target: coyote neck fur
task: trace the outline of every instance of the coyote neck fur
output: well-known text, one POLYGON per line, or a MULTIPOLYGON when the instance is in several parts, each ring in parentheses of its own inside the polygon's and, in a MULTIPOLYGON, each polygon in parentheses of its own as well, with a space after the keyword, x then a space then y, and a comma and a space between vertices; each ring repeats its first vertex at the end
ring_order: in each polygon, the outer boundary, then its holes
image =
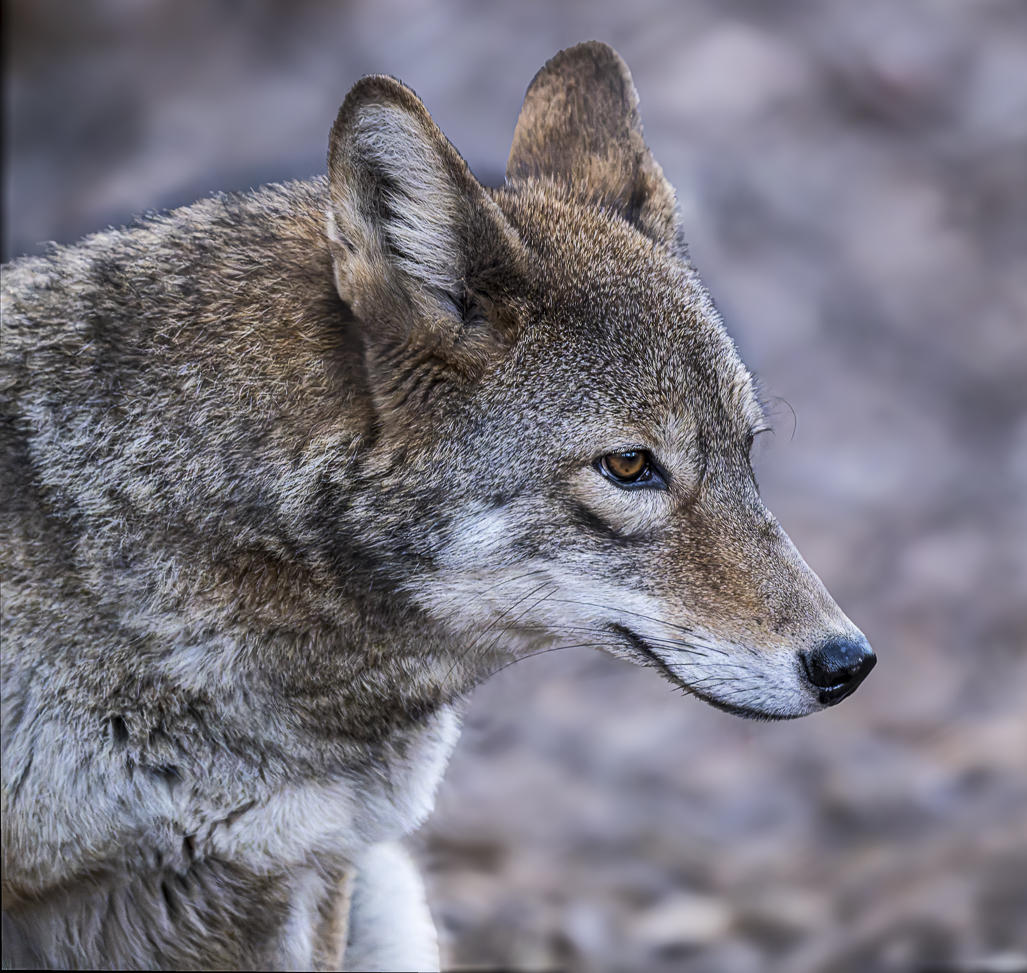
POLYGON ((22 341, 28 346, 9 383, 9 394, 25 398, 46 435, 16 446, 35 452, 36 479, 17 483, 11 495, 33 500, 51 553, 40 574, 84 557, 103 584, 85 578, 75 592, 117 606, 126 598, 146 609, 120 622, 143 641, 156 630, 178 628, 175 646, 160 648, 167 677, 207 687, 239 677, 240 662, 255 680, 271 668, 319 726, 335 726, 342 711, 352 723, 339 729, 348 739, 374 738, 383 706, 416 720, 466 691, 494 662, 484 650, 474 656, 404 595, 404 583, 430 569, 431 534, 446 527, 427 513, 440 505, 409 494, 403 446, 384 440, 372 414, 361 336, 333 284, 324 226, 325 183, 317 179, 212 199, 190 207, 187 231, 179 214, 150 219, 122 233, 100 234, 54 257, 23 261, 7 270, 7 284, 45 291, 59 317, 46 321, 36 310, 30 332, 5 313, 5 346, 15 361, 22 341), (375 719, 362 718, 357 700, 337 696, 356 684, 376 691, 375 719), (368 516, 395 523, 394 540, 368 539, 368 516), (133 255, 131 293, 110 294, 110 282, 125 277, 127 253, 133 255), (84 324, 67 332, 68 302, 84 324), (129 396, 146 397, 146 415, 130 408, 129 396), (411 520, 425 543, 411 550, 411 520), (64 393, 56 403, 43 390, 57 384, 64 393), (206 246, 192 246, 201 226, 206 246), (371 671, 380 684, 361 681, 371 671))
MULTIPOLYGON (((431 566, 399 543, 368 544, 366 517, 410 516, 407 498, 390 495, 403 454, 383 443, 371 415, 361 339, 334 286, 324 230, 325 181, 315 180, 208 200, 191 208, 187 230, 180 212, 4 268, 5 401, 22 401, 30 422, 4 422, 4 598, 4 643, 30 642, 41 619, 56 627, 47 673, 5 665, 4 741, 33 728, 33 746, 5 771, 5 799, 52 812, 49 834, 26 841, 4 833, 4 849, 19 845, 17 870, 5 868, 4 904, 36 945, 90 886, 164 912, 160 876, 193 875, 198 885, 176 893, 232 935, 250 923, 249 950, 220 957, 235 968, 306 965, 284 959, 287 903, 312 895, 315 911, 329 909, 361 848, 408 833, 425 818, 460 724, 453 704, 499 660, 494 650, 454 637, 403 593, 408 576, 431 566), (217 860, 233 862, 231 875, 203 870, 217 860), (37 301, 29 323, 21 315, 25 294, 37 301), (80 772, 85 765, 106 785, 99 791, 80 772), (54 716, 59 708, 79 714, 70 726, 54 716), (150 862, 151 878, 138 879, 139 859, 150 862), (208 246, 192 247, 200 224, 208 246)), ((169 939, 151 956, 141 944, 114 938, 98 953, 43 952, 57 963, 194 964, 197 958, 169 939)))

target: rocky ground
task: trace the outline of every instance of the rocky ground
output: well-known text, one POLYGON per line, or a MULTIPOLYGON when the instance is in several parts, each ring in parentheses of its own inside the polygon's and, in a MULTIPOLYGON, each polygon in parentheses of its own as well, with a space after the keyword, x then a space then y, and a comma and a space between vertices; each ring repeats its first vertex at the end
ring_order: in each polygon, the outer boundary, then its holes
POLYGON ((412 843, 425 868, 450 968, 685 971, 689 973, 879 973, 1027 969, 1027 7, 1017 0, 653 0, 546 3, 127 0, 9 0, 4 9, 7 38, 4 258, 210 192, 323 171, 327 131, 348 86, 366 71, 394 73, 412 85, 482 179, 500 180, 522 93, 535 70, 558 49, 594 36, 614 44, 634 70, 649 141, 679 193, 693 255, 770 402, 776 425, 756 469, 766 499, 809 562, 875 646, 881 661, 864 687, 840 707, 795 724, 748 724, 682 697, 654 674, 581 649, 545 655, 503 671, 476 694, 434 816, 412 843))

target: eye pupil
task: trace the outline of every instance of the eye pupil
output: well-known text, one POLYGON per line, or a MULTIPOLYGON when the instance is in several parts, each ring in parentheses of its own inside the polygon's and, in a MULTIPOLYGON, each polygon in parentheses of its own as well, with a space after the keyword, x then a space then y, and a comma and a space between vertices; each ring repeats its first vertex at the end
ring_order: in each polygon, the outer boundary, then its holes
POLYGON ((609 454, 602 459, 607 470, 615 479, 624 482, 633 482, 639 479, 645 472, 649 466, 648 455, 640 450, 614 454, 609 454))

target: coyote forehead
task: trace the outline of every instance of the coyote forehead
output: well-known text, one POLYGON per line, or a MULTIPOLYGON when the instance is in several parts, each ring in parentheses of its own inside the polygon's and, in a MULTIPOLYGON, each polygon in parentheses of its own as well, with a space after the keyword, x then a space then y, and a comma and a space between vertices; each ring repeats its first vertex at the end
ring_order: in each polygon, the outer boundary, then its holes
POLYGON ((606 410, 614 409, 634 424, 663 425, 667 441, 695 431, 695 426, 717 410, 743 437, 765 427, 765 419, 751 375, 742 362, 707 291, 683 253, 671 253, 622 219, 574 199, 566 188, 533 185, 518 193, 495 192, 497 201, 541 266, 537 273, 545 283, 535 316, 519 340, 518 364, 526 370, 538 370, 547 359, 559 364, 565 387, 575 389, 586 378, 593 395, 572 407, 587 410, 606 395, 606 410))

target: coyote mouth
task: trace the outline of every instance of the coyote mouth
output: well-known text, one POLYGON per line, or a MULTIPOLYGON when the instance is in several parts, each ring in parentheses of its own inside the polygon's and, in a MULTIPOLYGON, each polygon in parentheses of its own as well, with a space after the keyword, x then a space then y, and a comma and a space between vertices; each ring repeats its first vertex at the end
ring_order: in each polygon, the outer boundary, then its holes
POLYGON ((632 650, 643 658, 646 664, 656 669, 668 680, 689 694, 719 710, 738 717, 760 721, 781 721, 797 719, 806 714, 802 713, 789 714, 764 710, 726 702, 685 682, 645 641, 642 637, 625 626, 612 622, 607 629, 624 640, 632 650))

